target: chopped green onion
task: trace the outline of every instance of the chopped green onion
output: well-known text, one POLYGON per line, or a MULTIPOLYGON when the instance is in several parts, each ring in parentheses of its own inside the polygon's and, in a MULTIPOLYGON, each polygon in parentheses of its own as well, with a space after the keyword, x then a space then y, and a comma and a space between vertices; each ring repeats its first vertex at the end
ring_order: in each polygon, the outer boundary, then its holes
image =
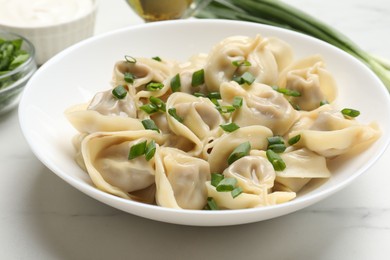
POLYGON ((233 61, 232 64, 237 67, 244 66, 251 66, 251 63, 249 61, 245 60, 235 60, 237 61, 233 61))
POLYGON ((135 64, 137 61, 135 58, 129 55, 125 55, 125 58, 126 62, 133 64, 135 64))
POLYGON ((324 101, 320 101, 320 106, 322 106, 330 103, 326 100, 322 100, 324 101))
POLYGON ((124 99, 126 97, 127 93, 127 92, 126 88, 122 85, 119 85, 112 90, 112 94, 115 98, 120 99, 124 99))
POLYGON ((143 105, 139 108, 148 114, 152 114, 155 113, 159 111, 159 108, 154 104, 147 104, 143 105))
POLYGON ((239 96, 235 96, 233 100, 232 106, 236 108, 236 109, 241 107, 243 103, 243 98, 239 96))
POLYGON ((196 87, 200 85, 204 84, 204 69, 199 69, 201 70, 196 71, 192 74, 192 78, 191 85, 194 87, 196 87))
POLYGON ((154 140, 152 140, 152 141, 148 143, 145 149, 145 159, 148 161, 153 158, 154 154, 155 156, 156 149, 156 145, 154 140))
POLYGON ((168 111, 169 115, 170 115, 174 118, 181 123, 183 122, 183 119, 179 116, 177 115, 176 108, 170 108, 168 111))
POLYGON ((228 160, 228 164, 230 165, 237 160, 249 154, 251 147, 250 142, 248 141, 237 146, 229 156, 227 160, 228 160))
POLYGON ((290 138, 288 141, 289 146, 290 145, 293 145, 299 142, 299 141, 301 137, 302 136, 298 134, 298 135, 295 136, 290 138))
POLYGON ((300 111, 301 109, 299 105, 297 104, 295 104, 291 102, 289 102, 290 104, 295 110, 300 111))
POLYGON ((129 160, 136 158, 145 154, 146 149, 146 145, 147 141, 145 139, 145 141, 138 143, 132 146, 130 149, 128 157, 129 160))
POLYGON ((229 132, 233 132, 241 127, 238 126, 238 125, 233 122, 232 123, 222 124, 220 126, 224 131, 229 132))
POLYGON ((235 111, 235 107, 231 106, 219 106, 219 105, 218 103, 217 110, 221 113, 231 113, 235 111))
POLYGON ((198 92, 193 93, 194 96, 199 97, 206 97, 206 95, 202 93, 198 92))
POLYGON ((156 56, 154 57, 152 57, 152 59, 157 61, 161 62, 162 60, 160 57, 156 56))
POLYGON ((160 133, 160 131, 158 127, 156 126, 155 122, 151 119, 144 119, 146 120, 142 120, 141 123, 143 124, 144 128, 148 130, 152 130, 156 131, 160 133))
POLYGON ((240 195, 243 191, 244 190, 240 187, 235 187, 231 192, 232 197, 235 198, 240 195))
POLYGON ((286 165, 282 158, 275 152, 269 149, 266 152, 266 156, 273 166, 273 168, 277 171, 283 171, 286 167, 286 165))
POLYGON ((211 185, 215 187, 217 187, 220 182, 220 181, 224 179, 224 175, 217 173, 212 173, 211 176, 211 185))
POLYGON ((341 110, 341 113, 345 116, 349 117, 353 117, 353 118, 358 116, 360 115, 360 111, 353 109, 349 108, 345 108, 341 110))
POLYGON ((171 80, 171 86, 172 92, 176 92, 180 90, 181 86, 181 82, 180 75, 178 72, 171 80))
POLYGON ((252 84, 255 80, 256 79, 250 72, 246 72, 240 77, 243 79, 244 83, 248 84, 248 85, 252 84))
POLYGON ((124 75, 124 79, 127 83, 131 83, 132 84, 134 82, 135 78, 134 74, 133 74, 129 72, 125 72, 124 75))
POLYGON ((278 144, 284 144, 284 141, 282 137, 280 136, 273 136, 271 137, 267 137, 267 140, 269 145, 278 144))
POLYGON ((285 88, 280 88, 276 86, 272 87, 274 90, 287 96, 297 97, 301 96, 301 93, 298 91, 293 90, 285 88))
POLYGON ((216 189, 218 192, 226 192, 234 190, 235 186, 236 186, 237 182, 236 178, 225 178, 221 180, 217 186, 216 189))
POLYGON ((145 90, 152 91, 157 91, 163 88, 164 86, 164 84, 159 82, 148 82, 150 83, 146 84, 145 88, 147 89, 145 90))
POLYGON ((166 112, 166 104, 159 98, 152 96, 151 95, 149 99, 150 101, 153 105, 157 106, 158 109, 163 112, 166 112))
POLYGON ((281 153, 285 151, 286 149, 286 145, 284 144, 271 144, 273 145, 269 145, 268 148, 269 149, 277 153, 281 153))
POLYGON ((235 81, 239 84, 241 85, 245 83, 249 85, 253 83, 254 82, 256 78, 249 72, 245 72, 243 75, 239 76, 234 76, 233 79, 235 81))
POLYGON ((210 100, 217 108, 217 110, 220 106, 220 105, 217 99, 210 99, 210 100))
POLYGON ((207 202, 206 209, 211 210, 219 210, 219 208, 216 203, 214 199, 212 197, 208 197, 207 200, 207 202))
POLYGON ((221 99, 221 95, 220 92, 212 92, 210 93, 206 96, 210 99, 221 99))

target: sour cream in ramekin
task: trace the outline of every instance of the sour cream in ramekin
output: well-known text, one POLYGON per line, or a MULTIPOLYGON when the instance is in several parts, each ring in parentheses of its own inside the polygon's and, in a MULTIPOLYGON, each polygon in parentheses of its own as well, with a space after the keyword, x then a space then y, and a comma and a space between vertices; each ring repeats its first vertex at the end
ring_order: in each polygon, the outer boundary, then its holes
POLYGON ((86 14, 93 8, 93 0, 0 0, 0 23, 11 26, 22 27, 32 27, 49 26, 59 24, 73 20, 86 14))

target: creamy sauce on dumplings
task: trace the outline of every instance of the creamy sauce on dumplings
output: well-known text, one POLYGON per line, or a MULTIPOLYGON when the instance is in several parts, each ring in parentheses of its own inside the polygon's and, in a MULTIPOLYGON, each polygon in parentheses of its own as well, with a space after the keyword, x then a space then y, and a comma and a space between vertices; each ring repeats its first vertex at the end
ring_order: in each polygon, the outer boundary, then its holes
POLYGON ((10 26, 23 27, 35 27, 48 26, 70 21, 86 14, 93 8, 93 0, 0 0, 0 23, 2 23, 10 26))
POLYGON ((337 85, 331 73, 327 70, 325 60, 319 55, 314 54, 297 60, 290 45, 277 38, 265 38, 259 35, 253 38, 244 36, 228 37, 215 45, 208 54, 197 54, 182 62, 168 59, 168 57, 154 58, 137 57, 116 62, 113 70, 112 85, 98 93, 86 103, 69 108, 65 115, 80 134, 76 146, 76 160, 82 169, 86 169, 96 187, 108 193, 127 199, 175 209, 239 209, 270 206, 291 201, 313 179, 329 179, 332 174, 328 166, 329 160, 352 151, 356 152, 359 145, 372 143, 381 135, 375 125, 364 125, 356 119, 344 114, 332 103, 337 96, 337 85))

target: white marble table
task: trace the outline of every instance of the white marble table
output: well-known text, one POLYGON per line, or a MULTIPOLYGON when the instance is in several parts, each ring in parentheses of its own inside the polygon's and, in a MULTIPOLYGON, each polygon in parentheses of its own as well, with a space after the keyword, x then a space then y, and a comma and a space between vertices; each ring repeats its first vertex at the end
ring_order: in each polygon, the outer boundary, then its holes
MULTIPOLYGON (((167 224, 144 219, 119 211, 94 200, 70 186, 55 175, 35 158, 24 139, 19 128, 17 109, 0 118, 0 259, 221 259, 355 259, 389 259, 390 253, 390 151, 389 147, 382 157, 373 167, 344 190, 315 205, 295 213, 267 221, 239 226, 212 228, 191 227, 167 224)), ((289 2, 311 13, 341 30, 365 49, 390 59, 390 5, 388 0, 332 0, 324 1, 294 0, 289 2)), ((97 34, 142 22, 127 7, 122 0, 101 0, 96 29, 97 34)))

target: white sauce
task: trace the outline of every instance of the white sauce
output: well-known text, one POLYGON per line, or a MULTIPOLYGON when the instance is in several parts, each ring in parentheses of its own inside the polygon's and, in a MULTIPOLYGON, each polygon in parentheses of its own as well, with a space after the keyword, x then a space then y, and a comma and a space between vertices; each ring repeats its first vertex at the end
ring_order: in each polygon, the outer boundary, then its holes
POLYGON ((0 0, 0 23, 11 26, 26 27, 48 26, 70 21, 87 13, 93 8, 93 0, 0 0))

